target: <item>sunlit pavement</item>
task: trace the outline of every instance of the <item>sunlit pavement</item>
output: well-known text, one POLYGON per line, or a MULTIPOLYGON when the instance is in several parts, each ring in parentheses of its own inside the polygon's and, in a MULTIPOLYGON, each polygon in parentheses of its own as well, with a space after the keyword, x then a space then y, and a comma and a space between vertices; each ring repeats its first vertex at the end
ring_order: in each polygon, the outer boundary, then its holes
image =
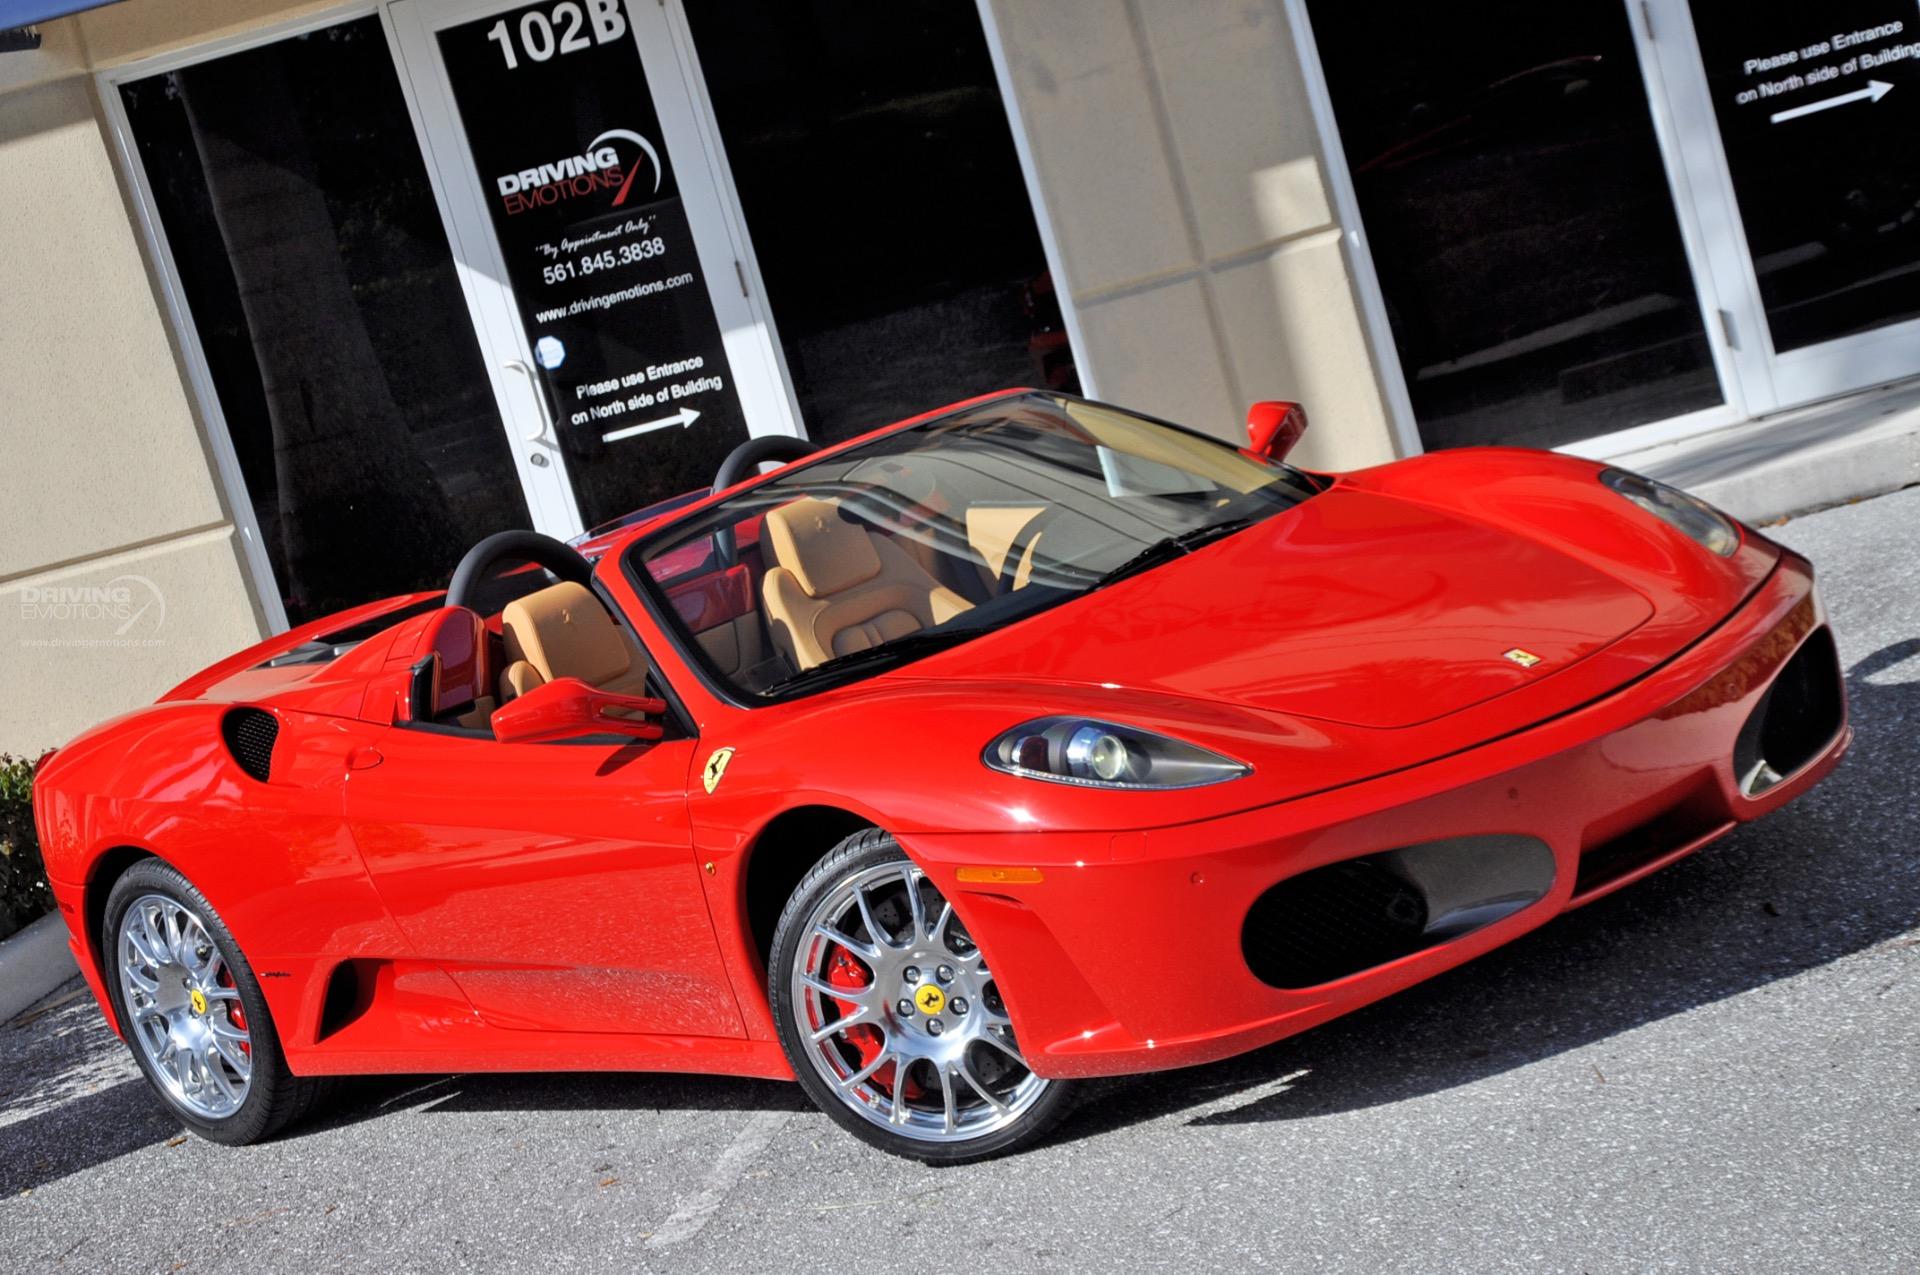
POLYGON ((1794 521, 1774 534, 1815 557, 1835 620, 1859 738, 1852 758, 1804 801, 1645 882, 1425 986, 1243 1060, 1100 1089, 1054 1143, 1014 1159, 940 1172, 872 1153, 806 1107, 791 1086, 693 1077, 421 1077, 353 1082, 320 1119, 267 1146, 233 1151, 181 1136, 84 997, 0 1030, 0 1270, 712 1270, 1217 1269, 1914 1270, 1920 1266, 1920 807, 1912 798, 1920 741, 1920 489, 1794 521))

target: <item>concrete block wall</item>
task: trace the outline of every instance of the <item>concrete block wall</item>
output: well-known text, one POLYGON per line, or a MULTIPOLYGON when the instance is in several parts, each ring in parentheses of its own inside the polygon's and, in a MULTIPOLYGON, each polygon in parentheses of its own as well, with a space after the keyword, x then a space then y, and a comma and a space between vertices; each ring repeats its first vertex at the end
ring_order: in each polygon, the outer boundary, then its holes
POLYGON ((1388 460, 1395 454, 1386 408, 1361 316, 1287 13, 1281 0, 985 0, 1003 41, 1008 74, 1062 262, 1061 288, 1077 308, 1083 341, 1081 361, 1101 396, 1238 440, 1247 403, 1266 397, 1303 401, 1314 424, 1298 456, 1306 464, 1343 469, 1388 460))
POLYGON ((46 24, 41 49, 0 57, 0 260, 8 261, 0 317, 0 650, 0 751, 29 755, 63 742, 88 725, 151 700, 180 678, 260 636, 263 629, 201 425, 197 421, 99 117, 81 19, 46 24))

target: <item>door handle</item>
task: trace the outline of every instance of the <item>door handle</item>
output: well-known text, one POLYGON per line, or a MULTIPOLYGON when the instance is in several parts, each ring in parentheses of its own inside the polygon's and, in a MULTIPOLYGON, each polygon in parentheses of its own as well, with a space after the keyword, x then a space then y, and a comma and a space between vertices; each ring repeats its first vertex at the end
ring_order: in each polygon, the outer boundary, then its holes
POLYGON ((503 369, 517 372, 527 379, 536 404, 539 426, 532 434, 522 433, 523 441, 538 442, 552 431, 553 424, 543 390, 532 368, 522 360, 516 358, 503 361, 503 369))
POLYGON ((357 771, 370 769, 379 765, 384 759, 382 753, 370 746, 360 746, 352 750, 347 756, 347 765, 349 770, 357 771))

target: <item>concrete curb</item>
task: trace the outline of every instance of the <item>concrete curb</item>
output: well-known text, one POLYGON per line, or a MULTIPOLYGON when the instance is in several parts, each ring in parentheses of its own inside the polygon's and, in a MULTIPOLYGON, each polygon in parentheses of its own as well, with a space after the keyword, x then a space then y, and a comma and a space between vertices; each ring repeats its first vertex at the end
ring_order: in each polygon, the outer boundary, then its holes
POLYGON ((1920 483, 1920 393, 1906 384, 1614 458, 1616 463, 1689 490, 1746 522, 1762 524, 1896 491, 1920 483))
POLYGON ((1910 433, 1849 442, 1820 450, 1815 457, 1780 457, 1740 474, 1694 483, 1691 488, 1702 498, 1751 523, 1764 523, 1887 494, 1920 483, 1920 436, 1910 433))
POLYGON ((40 918, 0 944, 0 1023, 9 1020, 45 997, 79 972, 67 942, 67 929, 59 915, 55 913, 40 918))

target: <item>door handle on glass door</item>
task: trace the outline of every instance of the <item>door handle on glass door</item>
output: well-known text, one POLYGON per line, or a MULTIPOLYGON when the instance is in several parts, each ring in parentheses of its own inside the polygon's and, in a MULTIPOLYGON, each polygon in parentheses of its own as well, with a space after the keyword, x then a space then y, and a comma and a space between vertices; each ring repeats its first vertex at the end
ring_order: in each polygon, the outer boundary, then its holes
POLYGON ((522 432, 523 441, 539 442, 551 432, 552 422, 542 387, 532 368, 522 360, 510 359, 503 362, 503 368, 517 372, 526 378, 532 391, 537 410, 538 428, 532 433, 522 432))

